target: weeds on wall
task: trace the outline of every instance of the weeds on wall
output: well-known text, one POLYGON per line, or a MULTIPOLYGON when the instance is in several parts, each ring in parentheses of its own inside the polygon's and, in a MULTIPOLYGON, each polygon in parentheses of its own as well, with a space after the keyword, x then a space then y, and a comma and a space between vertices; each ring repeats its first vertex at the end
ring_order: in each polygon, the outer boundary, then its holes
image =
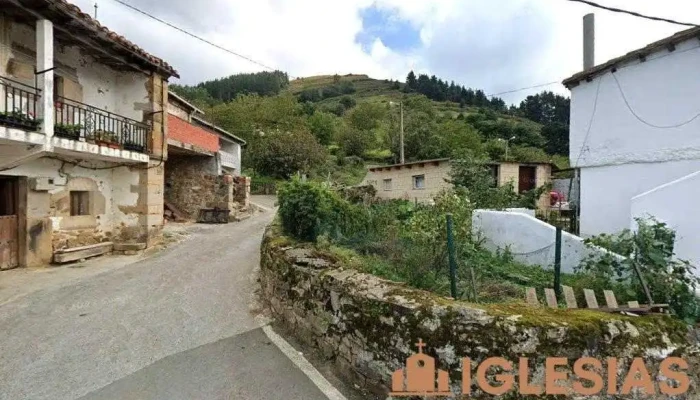
POLYGON ((695 293, 700 281, 693 273, 694 268, 686 261, 674 259, 674 250, 675 232, 665 224, 652 218, 645 219, 636 218, 638 228, 636 232, 627 230, 615 235, 605 234, 587 239, 588 244, 604 248, 627 258, 622 260, 610 254, 587 259, 581 266, 581 270, 594 276, 618 283, 618 287, 626 290, 615 293, 624 300, 636 300, 642 303, 648 303, 646 295, 641 283, 634 274, 634 263, 638 266, 643 277, 647 284, 654 302, 669 304, 676 315, 690 323, 700 320, 700 301, 695 293))

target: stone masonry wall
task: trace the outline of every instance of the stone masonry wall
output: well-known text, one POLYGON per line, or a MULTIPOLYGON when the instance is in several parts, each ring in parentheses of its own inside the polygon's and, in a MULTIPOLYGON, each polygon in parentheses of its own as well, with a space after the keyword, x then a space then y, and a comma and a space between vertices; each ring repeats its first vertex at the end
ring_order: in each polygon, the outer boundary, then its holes
MULTIPOLYGON (((416 351, 415 345, 421 338, 427 345, 425 352, 436 359, 436 367, 449 372, 450 386, 453 392, 461 393, 462 359, 469 356, 473 372, 477 364, 489 357, 503 357, 515 363, 515 388, 518 386, 518 357, 529 357, 532 385, 544 385, 544 357, 564 357, 570 360, 569 373, 574 360, 586 356, 598 358, 616 357, 621 360, 618 375, 621 382, 633 357, 643 357, 653 377, 663 355, 671 354, 684 357, 690 364, 691 387, 687 394, 675 398, 698 398, 697 386, 700 362, 697 348, 689 345, 687 328, 681 323, 668 317, 629 317, 586 310, 556 310, 535 308, 517 304, 499 305, 467 304, 416 290, 344 267, 340 258, 327 251, 320 251, 307 245, 297 244, 279 233, 280 228, 274 223, 265 233, 261 254, 261 274, 262 296, 273 315, 301 342, 316 349, 325 360, 331 362, 341 377, 358 386, 386 396, 390 389, 392 372, 404 367, 404 361, 416 351)), ((472 398, 493 398, 479 390, 472 380, 472 398)), ((501 398, 519 398, 515 390, 501 398)), ((571 379, 558 385, 572 385, 571 379)))
POLYGON ((214 208, 214 207, 231 210, 234 202, 234 186, 232 177, 225 175, 218 176, 209 174, 206 168, 210 159, 203 157, 171 156, 166 164, 165 173, 165 200, 172 203, 191 218, 196 219, 201 208, 214 208))

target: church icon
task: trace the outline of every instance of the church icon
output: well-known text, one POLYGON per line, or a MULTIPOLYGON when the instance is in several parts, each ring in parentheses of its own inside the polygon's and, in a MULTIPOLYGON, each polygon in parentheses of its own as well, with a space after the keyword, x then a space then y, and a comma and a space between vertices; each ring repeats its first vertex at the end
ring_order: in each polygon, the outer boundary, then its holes
POLYGON ((416 345, 420 352, 409 357, 406 362, 406 368, 397 370, 392 375, 392 391, 388 394, 393 397, 407 397, 412 396, 435 397, 444 397, 455 396, 449 390, 449 381, 447 371, 441 370, 436 370, 435 363, 435 359, 423 353, 423 348, 426 346, 421 339, 416 345))

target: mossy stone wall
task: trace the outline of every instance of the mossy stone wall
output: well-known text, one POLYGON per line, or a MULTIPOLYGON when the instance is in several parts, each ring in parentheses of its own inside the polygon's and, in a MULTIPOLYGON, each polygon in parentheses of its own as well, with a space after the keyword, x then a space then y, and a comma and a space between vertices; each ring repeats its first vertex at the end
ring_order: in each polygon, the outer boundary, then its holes
MULTIPOLYGON (((437 368, 450 371, 450 385, 455 393, 460 393, 463 357, 471 358, 473 372, 479 362, 489 357, 503 357, 514 362, 517 388, 517 364, 520 357, 530 357, 531 383, 543 385, 545 357, 565 357, 574 360, 585 356, 598 358, 613 357, 620 359, 620 383, 627 372, 628 361, 635 357, 643 357, 653 377, 662 358, 671 354, 685 357, 691 365, 692 385, 687 398, 696 398, 700 359, 696 348, 689 345, 687 328, 681 323, 668 317, 629 317, 587 310, 555 310, 516 304, 488 305, 459 302, 345 268, 333 254, 315 249, 312 245, 296 243, 280 234, 280 228, 275 223, 267 229, 263 240, 261 271, 262 296, 273 315, 301 341, 317 349, 320 355, 332 363, 343 378, 384 396, 390 389, 392 372, 403 367, 406 359, 417 351, 415 345, 421 338, 427 345, 425 352, 437 359, 437 368)), ((473 384, 471 398, 491 398, 473 384)), ((504 398, 518 398, 516 389, 504 398)))

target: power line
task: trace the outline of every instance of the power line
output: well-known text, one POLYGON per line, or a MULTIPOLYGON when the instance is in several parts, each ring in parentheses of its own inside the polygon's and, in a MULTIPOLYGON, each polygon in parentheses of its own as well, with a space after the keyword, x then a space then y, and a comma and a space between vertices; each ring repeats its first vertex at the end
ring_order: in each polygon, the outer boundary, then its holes
POLYGON ((680 22, 675 20, 664 18, 645 15, 637 12, 611 7, 604 6, 594 2, 586 0, 566 0, 572 2, 576 2, 586 4, 590 6, 606 10, 608 11, 626 14, 641 18, 657 21, 665 22, 685 26, 696 27, 700 26, 700 25, 692 23, 684 22, 680 22))
MULTIPOLYGON (((212 46, 257 65, 272 71, 280 70, 279 69, 268 66, 251 58, 228 49, 190 32, 151 14, 127 3, 121 0, 112 0, 130 9, 157 21, 181 32, 187 35, 212 46)), ((291 78, 295 77, 289 76, 291 78)))
POLYGON ((488 95, 485 97, 493 97, 502 95, 507 94, 533 89, 541 87, 549 86, 551 85, 560 83, 560 81, 551 81, 553 82, 549 82, 535 85, 527 87, 516 89, 506 91, 488 95))
POLYGON ((639 121, 648 126, 659 129, 666 129, 677 128, 688 124, 700 117, 700 113, 685 121, 680 123, 669 125, 657 125, 649 122, 645 120, 639 115, 635 111, 631 106, 626 96, 616 75, 616 73, 611 73, 614 79, 624 102, 626 106, 633 116, 639 121))

